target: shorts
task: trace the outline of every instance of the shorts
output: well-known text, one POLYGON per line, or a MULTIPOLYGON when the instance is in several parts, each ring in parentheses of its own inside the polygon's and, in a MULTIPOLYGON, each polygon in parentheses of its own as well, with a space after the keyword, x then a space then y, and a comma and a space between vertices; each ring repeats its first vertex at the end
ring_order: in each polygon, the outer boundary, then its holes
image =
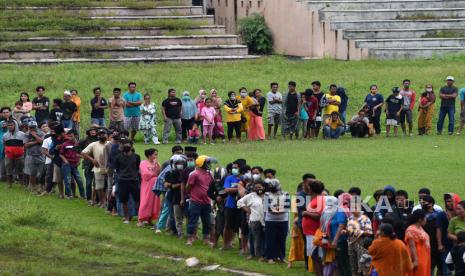
POLYGON ((139 202, 140 194, 138 187, 138 181, 130 180, 120 180, 119 183, 119 192, 118 196, 121 203, 126 203, 129 201, 129 197, 131 194, 135 203, 139 202))
POLYGON ((35 156, 28 156, 28 154, 25 158, 24 165, 24 174, 31 176, 39 177, 42 173, 44 166, 44 161, 39 158, 35 156))
POLYGON ((216 212, 215 221, 215 228, 217 235, 222 235, 224 230, 224 221, 225 223, 224 214, 224 209, 220 209, 216 212))
POLYGON ((61 169, 58 165, 54 164, 53 167, 53 175, 52 182, 55 183, 59 183, 63 182, 62 173, 61 174, 61 169))
POLYGON ((240 225, 241 223, 241 212, 239 209, 233 208, 225 208, 224 211, 224 228, 228 230, 230 230, 237 233, 240 225))
POLYGON ((17 175, 22 175, 23 171, 24 163, 24 159, 23 157, 16 159, 12 159, 5 157, 5 166, 6 176, 10 177, 16 174, 17 175))
POLYGON ((105 174, 95 173, 94 174, 94 179, 95 190, 103 190, 105 186, 105 174))
POLYGON ((268 116, 268 125, 279 125, 281 121, 281 114, 277 113, 269 113, 268 116))
POLYGON ((125 117, 124 120, 124 128, 129 131, 135 131, 139 130, 140 117, 125 117))
POLYGON ((386 117, 386 125, 389 126, 398 126, 398 116, 396 115, 391 114, 387 114, 386 117))
POLYGON ((465 108, 460 114, 460 121, 461 123, 465 123, 465 108))

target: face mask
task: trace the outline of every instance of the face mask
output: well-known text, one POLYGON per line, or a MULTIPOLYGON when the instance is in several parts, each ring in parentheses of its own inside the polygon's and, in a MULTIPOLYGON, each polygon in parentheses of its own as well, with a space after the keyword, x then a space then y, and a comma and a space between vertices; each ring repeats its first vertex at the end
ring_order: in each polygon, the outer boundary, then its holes
POLYGON ((232 174, 237 176, 239 173, 239 169, 235 168, 232 169, 232 174))
POLYGON ((247 179, 251 179, 252 178, 252 174, 249 172, 248 172, 244 174, 244 178, 247 179))
POLYGON ((247 92, 241 92, 240 94, 242 98, 245 98, 247 96, 247 92))
POLYGON ((409 87, 409 85, 404 85, 404 88, 408 89, 409 87))
POLYGON ((184 96, 183 95, 182 100, 186 101, 190 100, 190 96, 184 96))
POLYGON ((183 170, 184 168, 185 167, 181 164, 177 164, 179 165, 176 165, 176 169, 179 170, 183 170))
POLYGON ((264 193, 264 189, 258 189, 257 188, 256 193, 260 195, 264 193))
POLYGON ((236 99, 235 95, 231 95, 230 97, 230 101, 231 99, 232 101, 236 99))
POLYGON ((432 92, 434 90, 431 88, 426 88, 427 93, 428 92, 432 92))
POLYGON ((260 174, 253 174, 252 177, 253 180, 256 181, 260 179, 260 174))
POLYGON ((188 161, 187 163, 187 167, 190 168, 196 167, 195 166, 195 162, 193 161, 188 161))
POLYGON ((207 96, 205 95, 204 95, 199 96, 203 99, 207 96))

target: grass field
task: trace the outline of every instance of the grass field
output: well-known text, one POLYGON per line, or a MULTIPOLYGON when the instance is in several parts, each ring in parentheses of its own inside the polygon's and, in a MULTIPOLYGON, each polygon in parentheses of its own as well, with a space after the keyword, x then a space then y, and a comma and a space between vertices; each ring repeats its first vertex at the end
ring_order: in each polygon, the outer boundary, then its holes
MULTIPOLYGON (((205 273, 194 269, 186 269, 178 263, 162 259, 153 259, 153 255, 171 254, 186 257, 197 256, 203 264, 217 263, 228 267, 279 275, 297 275, 303 273, 301 265, 289 271, 282 265, 270 265, 247 261, 235 251, 229 252, 208 249, 202 245, 186 248, 183 242, 163 235, 155 236, 150 230, 123 225, 119 219, 106 216, 100 210, 89 208, 81 201, 62 201, 54 197, 42 198, 31 196, 18 188, 9 191, 4 185, 0 185, 0 230, 2 234, 0 252, 0 274, 128 274, 192 274, 205 273)), ((464 59, 417 61, 383 61, 341 62, 329 60, 311 61, 290 61, 277 56, 254 61, 241 63, 195 64, 151 64, 26 66, 0 66, 0 105, 12 105, 22 90, 32 92, 36 85, 45 85, 51 98, 58 96, 66 89, 78 88, 85 103, 90 100, 93 86, 101 86, 107 97, 114 86, 125 87, 128 81, 136 81, 141 91, 150 93, 158 104, 165 97, 167 88, 174 87, 180 91, 187 89, 195 94, 198 89, 216 87, 223 97, 228 90, 236 90, 243 85, 251 89, 258 87, 267 91, 269 81, 279 81, 283 89, 290 79, 298 81, 298 91, 308 87, 311 81, 318 79, 327 87, 332 82, 347 87, 350 99, 348 114, 352 115, 361 104, 370 84, 377 83, 385 97, 392 86, 399 85, 404 78, 410 78, 417 92, 430 81, 438 89, 446 75, 455 76, 459 86, 464 84, 462 71, 464 59)), ((407 190, 413 200, 419 187, 429 186, 440 205, 443 192, 455 192, 465 198, 464 180, 465 142, 463 136, 432 135, 427 137, 355 139, 345 138, 335 141, 274 141, 206 146, 199 146, 199 153, 215 156, 223 166, 240 157, 246 159, 252 165, 275 168, 284 188, 293 193, 303 174, 309 172, 316 174, 331 191, 357 186, 361 187, 365 196, 388 184, 407 190)), ((161 162, 169 157, 171 145, 158 146, 161 162)), ((89 106, 84 106, 82 113, 84 118, 89 117, 89 106)), ((136 144, 137 152, 142 153, 146 146, 136 144)))

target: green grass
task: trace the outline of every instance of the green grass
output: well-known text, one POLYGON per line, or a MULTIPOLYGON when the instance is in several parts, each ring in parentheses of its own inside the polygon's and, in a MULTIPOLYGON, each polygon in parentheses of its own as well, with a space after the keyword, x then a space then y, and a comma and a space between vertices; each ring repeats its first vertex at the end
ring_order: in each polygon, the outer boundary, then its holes
MULTIPOLYGON (((278 81, 283 91, 288 80, 296 80, 300 92, 314 80, 321 80, 325 92, 330 83, 346 86, 350 98, 348 116, 352 116, 362 103, 371 83, 379 84, 381 93, 387 96, 390 89, 406 78, 412 79, 412 88, 420 92, 426 83, 432 83, 437 91, 447 75, 455 76, 459 87, 463 86, 462 75, 465 58, 450 57, 440 60, 377 61, 373 60, 344 62, 331 60, 291 61, 281 57, 268 57, 256 61, 203 64, 74 64, 39 66, 0 65, 0 105, 11 105, 19 96, 20 90, 32 93, 36 85, 45 85, 50 98, 59 97, 65 89, 77 88, 83 100, 82 117, 89 118, 89 103, 93 86, 101 86, 105 97, 109 96, 113 87, 125 88, 128 81, 136 81, 140 90, 151 94, 158 106, 171 86, 179 91, 188 90, 195 96, 197 89, 216 87, 223 98, 229 90, 236 90, 242 86, 268 91, 268 83, 278 81)), ((0 184, 0 231, 2 235, 0 242, 0 256, 0 274, 98 274, 140 274, 144 273, 183 274, 199 274, 198 270, 185 269, 181 264, 165 260, 153 259, 153 255, 179 255, 184 257, 197 256, 203 264, 217 263, 228 267, 261 272, 276 275, 296 275, 304 273, 301 264, 289 271, 282 265, 269 265, 246 260, 235 251, 227 252, 209 249, 199 244, 187 249, 184 242, 164 235, 156 236, 149 230, 123 225, 120 219, 107 216, 100 210, 87 207, 84 202, 59 200, 54 197, 40 198, 32 196, 18 188, 11 190, 0 184)), ((215 156, 223 166, 238 158, 246 158, 249 164, 275 168, 284 188, 293 194, 303 174, 309 172, 316 174, 332 192, 340 188, 346 190, 352 186, 362 187, 364 197, 389 184, 407 190, 413 200, 419 187, 430 187, 438 203, 442 205, 442 193, 455 192, 465 197, 463 186, 463 172, 465 140, 462 136, 433 135, 429 137, 353 139, 346 137, 336 141, 274 141, 206 146, 199 146, 199 153, 215 156)), ((157 146, 160 152, 160 161, 168 159, 171 145, 157 146)), ((137 150, 140 154, 148 146, 136 145, 137 150)), ((89 125, 86 118, 82 125, 89 125)))
POLYGON ((63 7, 67 8, 72 7, 80 7, 103 6, 120 6, 137 9, 151 8, 161 6, 170 6, 181 5, 185 4, 181 1, 177 0, 137 1, 139 0, 102 0, 96 1, 88 0, 0 0, 0 8, 7 7, 28 7, 32 6, 41 7, 63 7))
POLYGON ((421 36, 424 38, 452 38, 463 37, 465 34, 465 32, 464 31, 446 30, 440 30, 442 31, 437 31, 429 32, 425 35, 421 36))

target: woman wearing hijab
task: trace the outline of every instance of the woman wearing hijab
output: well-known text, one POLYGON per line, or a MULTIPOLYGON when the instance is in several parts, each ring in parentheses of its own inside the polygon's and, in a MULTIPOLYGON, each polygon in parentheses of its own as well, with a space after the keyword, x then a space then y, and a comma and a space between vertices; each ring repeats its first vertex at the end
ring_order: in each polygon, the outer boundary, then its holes
POLYGON ((228 139, 230 143, 233 137, 234 130, 236 134, 236 142, 240 144, 241 136, 241 114, 243 110, 242 103, 237 99, 234 91, 230 91, 228 94, 228 100, 224 104, 224 109, 226 113, 226 120, 228 128, 228 139))
POLYGON ((250 123, 250 115, 249 111, 251 106, 254 105, 254 100, 249 96, 246 88, 242 86, 239 90, 240 95, 236 97, 242 104, 243 109, 242 114, 242 118, 241 131, 246 132, 248 131, 250 123))
POLYGON ((223 104, 221 97, 219 97, 217 92, 216 89, 211 89, 210 93, 210 97, 212 100, 212 106, 215 108, 216 112, 215 121, 214 119, 215 125, 213 130, 213 134, 214 138, 220 138, 223 140, 223 144, 225 142, 225 138, 224 131, 222 113, 222 108, 221 108, 223 104))
POLYGON ((253 91, 253 95, 252 99, 254 103, 250 107, 249 118, 248 139, 253 141, 257 140, 264 141, 265 139, 265 133, 263 125, 262 116, 263 111, 266 100, 262 95, 261 89, 256 89, 253 91))
POLYGON ((391 224, 383 223, 379 226, 379 230, 376 238, 368 249, 368 253, 372 258, 371 266, 372 264, 372 275, 386 276, 401 275, 406 275, 413 267, 406 245, 400 240, 396 239, 393 227, 391 224))
POLYGON ((450 220, 454 217, 456 216, 456 211, 455 211, 459 202, 461 201, 461 199, 457 194, 453 193, 446 193, 448 194, 444 194, 445 209, 447 216, 448 220, 450 220))
POLYGON ((182 102, 181 124, 182 132, 182 137, 183 141, 187 140, 188 131, 193 127, 191 126, 195 123, 195 119, 198 113, 197 107, 195 102, 192 99, 188 91, 183 91, 182 102))
POLYGON ((350 202, 350 195, 346 193, 339 196, 343 204, 340 208, 338 198, 331 196, 326 197, 325 208, 320 219, 321 230, 323 235, 323 239, 320 243, 323 255, 321 255, 323 262, 323 275, 332 275, 338 268, 339 275, 351 275, 350 265, 348 263, 348 253, 347 238, 344 232, 347 219, 350 214, 349 208, 350 202))

